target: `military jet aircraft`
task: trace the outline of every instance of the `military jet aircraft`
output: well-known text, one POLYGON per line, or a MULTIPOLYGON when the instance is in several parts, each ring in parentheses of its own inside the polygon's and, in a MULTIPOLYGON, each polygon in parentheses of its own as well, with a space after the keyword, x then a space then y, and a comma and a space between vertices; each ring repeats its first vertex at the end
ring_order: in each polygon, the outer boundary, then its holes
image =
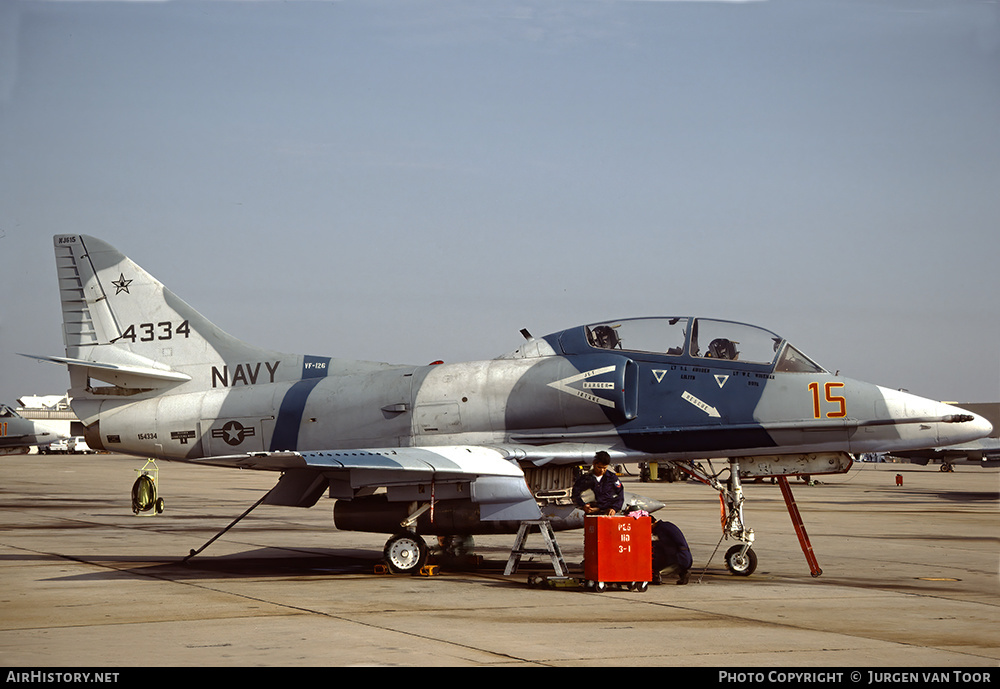
POLYGON ((334 499, 336 528, 392 534, 383 550, 392 571, 412 571, 422 565, 428 550, 422 536, 514 532, 521 521, 547 517, 567 526, 582 525, 581 513, 567 501, 575 467, 604 449, 620 464, 667 459, 719 490, 729 511, 724 532, 740 542, 727 553, 727 565, 735 574, 750 574, 755 566, 752 531, 743 522, 741 477, 846 472, 856 452, 885 451, 959 442, 990 433, 986 420, 951 406, 831 374, 777 334, 752 325, 693 317, 647 318, 598 322, 537 338, 522 330, 525 340, 518 349, 491 360, 421 366, 356 361, 272 351, 247 344, 223 332, 123 254, 101 240, 81 235, 56 235, 54 243, 64 322, 65 356, 35 357, 68 365, 73 406, 92 448, 192 463, 282 472, 263 504, 309 507, 325 494, 334 499), (699 458, 725 457, 725 468, 704 470, 699 458))
POLYGON ((0 405, 0 455, 17 454, 25 454, 29 452, 31 447, 37 445, 44 445, 59 439, 68 437, 57 429, 45 423, 24 418, 7 405, 0 405))

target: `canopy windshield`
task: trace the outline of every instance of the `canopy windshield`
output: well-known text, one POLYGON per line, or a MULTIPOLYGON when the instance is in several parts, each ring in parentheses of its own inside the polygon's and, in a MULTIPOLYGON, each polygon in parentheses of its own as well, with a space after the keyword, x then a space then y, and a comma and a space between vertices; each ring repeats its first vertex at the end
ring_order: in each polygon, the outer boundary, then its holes
POLYGON ((640 319, 615 321, 586 327, 587 337, 591 346, 604 349, 617 349, 679 356, 683 354, 689 323, 689 318, 646 318, 640 319))
POLYGON ((780 336, 757 327, 733 322, 704 319, 697 319, 694 323, 690 345, 690 354, 695 358, 720 359, 765 364, 769 364, 773 362, 783 340, 780 336))
POLYGON ((729 321, 698 318, 676 317, 672 318, 648 318, 614 321, 586 326, 586 332, 589 344, 595 348, 651 353, 670 356, 689 356, 696 359, 710 359, 736 361, 768 366, 775 365, 775 370, 785 372, 822 372, 822 368, 773 332, 755 326, 729 321))
POLYGON ((23 418, 12 409, 6 405, 0 405, 0 418, 23 418))

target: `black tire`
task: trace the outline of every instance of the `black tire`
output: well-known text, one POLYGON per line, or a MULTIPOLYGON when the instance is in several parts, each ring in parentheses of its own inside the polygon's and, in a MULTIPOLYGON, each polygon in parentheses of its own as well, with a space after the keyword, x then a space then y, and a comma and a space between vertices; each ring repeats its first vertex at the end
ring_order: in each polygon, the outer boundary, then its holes
POLYGON ((390 571, 398 574, 415 573, 425 564, 428 556, 428 549, 424 541, 418 534, 402 533, 393 536, 387 541, 383 552, 386 563, 390 571))
POLYGON ((752 549, 748 549, 743 557, 740 554, 743 548, 740 544, 730 548, 726 553, 725 558, 727 569, 733 574, 739 576, 749 576, 756 570, 757 564, 757 557, 752 549))

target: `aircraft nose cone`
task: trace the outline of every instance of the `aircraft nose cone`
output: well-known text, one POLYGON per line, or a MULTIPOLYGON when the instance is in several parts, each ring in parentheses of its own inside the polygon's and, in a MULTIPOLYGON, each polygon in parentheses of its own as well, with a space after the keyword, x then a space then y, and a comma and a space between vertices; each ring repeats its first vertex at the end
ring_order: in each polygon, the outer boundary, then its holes
POLYGON ((44 423, 34 422, 32 429, 32 434, 36 440, 42 443, 47 443, 67 437, 58 429, 44 423))
POLYGON ((970 422, 966 422, 971 425, 969 430, 978 433, 980 437, 985 437, 990 435, 994 430, 992 425, 988 420, 981 416, 976 414, 971 414, 974 419, 970 422))
POLYGON ((887 451, 917 449, 955 445, 985 437, 992 432, 992 424, 981 416, 956 406, 917 396, 903 391, 888 390, 881 388, 887 416, 893 420, 892 435, 879 440, 879 449, 887 451))
POLYGON ((54 439, 65 437, 60 430, 53 426, 45 424, 36 424, 36 433, 40 436, 46 435, 54 439))
POLYGON ((952 413, 953 421, 947 424, 941 424, 939 431, 939 440, 942 445, 955 444, 979 439, 990 435, 993 430, 993 426, 988 420, 981 416, 957 407, 948 406, 952 413))

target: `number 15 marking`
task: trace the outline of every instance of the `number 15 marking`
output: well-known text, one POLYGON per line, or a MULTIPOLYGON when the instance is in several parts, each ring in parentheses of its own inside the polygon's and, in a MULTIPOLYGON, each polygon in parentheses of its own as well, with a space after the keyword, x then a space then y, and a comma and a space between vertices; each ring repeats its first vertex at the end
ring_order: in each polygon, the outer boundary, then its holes
MULTIPOLYGON (((824 384, 824 390, 825 400, 830 403, 837 405, 839 409, 825 413, 827 418, 841 418, 846 417, 846 399, 842 396, 832 394, 832 389, 845 387, 843 382, 828 382, 824 384)), ((821 418, 819 383, 813 382, 809 384, 808 388, 812 393, 814 418, 821 418)))

